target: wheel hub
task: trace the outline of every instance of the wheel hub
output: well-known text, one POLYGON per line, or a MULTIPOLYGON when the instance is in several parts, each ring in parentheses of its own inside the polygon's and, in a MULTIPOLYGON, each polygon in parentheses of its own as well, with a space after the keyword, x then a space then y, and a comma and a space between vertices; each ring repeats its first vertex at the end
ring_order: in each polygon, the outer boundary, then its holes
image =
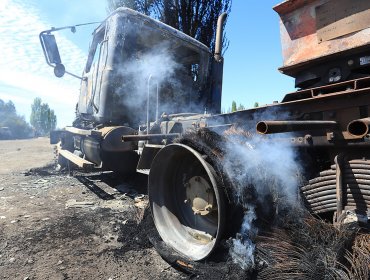
POLYGON ((200 215, 204 216, 209 214, 215 209, 217 209, 217 205, 215 208, 215 198, 213 193, 212 188, 209 184, 203 177, 199 176, 194 176, 185 184, 186 190, 186 195, 187 199, 184 202, 189 203, 195 215, 200 215))

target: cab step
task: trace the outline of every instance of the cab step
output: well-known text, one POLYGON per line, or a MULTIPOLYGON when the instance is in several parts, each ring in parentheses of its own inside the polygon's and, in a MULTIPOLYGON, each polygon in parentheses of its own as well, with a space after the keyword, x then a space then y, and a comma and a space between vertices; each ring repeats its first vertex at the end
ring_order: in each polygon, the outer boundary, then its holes
POLYGON ((84 169, 91 169, 93 168, 95 164, 85 159, 81 158, 78 156, 67 150, 65 150, 61 149, 60 151, 59 149, 59 154, 66 159, 70 161, 80 167, 84 169))

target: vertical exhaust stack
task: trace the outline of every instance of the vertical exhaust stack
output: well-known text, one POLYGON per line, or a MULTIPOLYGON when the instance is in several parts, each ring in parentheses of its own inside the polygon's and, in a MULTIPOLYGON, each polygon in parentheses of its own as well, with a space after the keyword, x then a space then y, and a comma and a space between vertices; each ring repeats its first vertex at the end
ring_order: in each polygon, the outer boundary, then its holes
POLYGON ((217 62, 221 62, 222 60, 222 53, 223 35, 223 26, 227 16, 227 13, 222 13, 218 18, 216 35, 215 52, 214 57, 217 62))
POLYGON ((212 94, 211 100, 212 100, 210 104, 208 109, 209 113, 213 113, 217 114, 221 113, 221 105, 222 91, 223 69, 223 59, 222 55, 223 35, 223 26, 227 17, 227 13, 223 13, 218 17, 216 36, 215 48, 214 59, 212 63, 212 85, 211 96, 212 94))

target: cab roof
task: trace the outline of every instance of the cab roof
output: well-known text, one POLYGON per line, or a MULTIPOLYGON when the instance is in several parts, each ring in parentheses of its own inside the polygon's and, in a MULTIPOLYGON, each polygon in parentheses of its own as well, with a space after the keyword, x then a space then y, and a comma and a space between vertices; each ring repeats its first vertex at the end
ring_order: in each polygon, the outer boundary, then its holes
POLYGON ((188 35, 166 24, 134 10, 124 7, 120 7, 114 11, 102 22, 100 26, 95 29, 94 33, 97 33, 100 29, 105 27, 105 22, 112 17, 116 16, 121 17, 129 17, 137 19, 141 19, 144 22, 159 30, 161 30, 196 47, 202 50, 211 54, 210 50, 207 46, 188 35))

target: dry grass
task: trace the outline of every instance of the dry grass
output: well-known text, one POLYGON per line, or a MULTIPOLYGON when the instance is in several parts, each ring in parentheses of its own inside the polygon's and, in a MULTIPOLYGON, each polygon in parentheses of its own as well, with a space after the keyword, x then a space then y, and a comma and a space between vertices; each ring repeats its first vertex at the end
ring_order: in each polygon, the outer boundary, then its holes
POLYGON ((370 234, 360 234, 356 236, 356 237, 351 251, 347 251, 345 257, 348 263, 348 267, 344 267, 344 268, 349 276, 349 279, 367 280, 370 279, 370 234))
POLYGON ((257 279, 350 279, 367 280, 369 275, 369 253, 370 247, 369 238, 369 234, 363 234, 357 235, 357 229, 346 227, 339 229, 318 219, 308 215, 301 219, 292 220, 293 217, 287 217, 279 221, 277 226, 267 232, 260 235, 257 240, 257 256, 260 266, 257 279))

